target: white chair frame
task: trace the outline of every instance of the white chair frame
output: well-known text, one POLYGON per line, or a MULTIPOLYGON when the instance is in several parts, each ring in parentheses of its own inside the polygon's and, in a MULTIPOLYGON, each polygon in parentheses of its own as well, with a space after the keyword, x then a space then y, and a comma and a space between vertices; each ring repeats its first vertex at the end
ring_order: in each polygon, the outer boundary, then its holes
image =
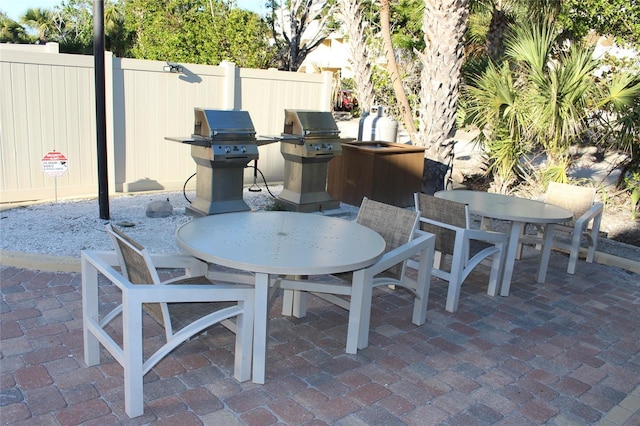
MULTIPOLYGON (((428 224, 455 232, 454 251, 451 255, 451 265, 449 271, 443 269, 444 263, 444 256, 442 252, 436 250, 434 258, 434 264, 431 274, 449 283, 445 309, 452 313, 458 310, 461 287, 468 276, 477 266, 487 258, 492 257, 487 295, 494 296, 498 293, 502 269, 506 252, 507 235, 503 233, 470 228, 470 217, 468 205, 465 204, 465 220, 466 226, 463 228, 422 216, 420 218, 420 223, 428 224), (490 245, 470 257, 470 243, 474 240, 489 243, 490 245)), ((419 198, 422 194, 414 193, 415 208, 419 211, 419 198)), ((439 199, 438 203, 448 201, 439 199)))
POLYGON ((386 285, 402 287, 409 290, 415 296, 412 317, 412 323, 419 326, 425 323, 426 318, 434 251, 435 235, 417 230, 417 216, 413 228, 413 238, 408 242, 386 253, 372 265, 366 268, 353 272, 351 283, 332 275, 333 280, 329 281, 293 279, 285 277, 278 280, 281 287, 285 290, 283 302, 283 315, 302 317, 306 316, 306 293, 309 292, 342 308, 349 311, 346 353, 355 354, 357 350, 366 348, 368 344, 373 288, 386 285), (399 263, 403 265, 401 279, 383 276, 376 276, 399 263), (415 281, 406 275, 404 268, 407 260, 416 256, 419 260, 413 264, 418 276, 415 281), (348 296, 348 299, 339 296, 348 296))
MULTIPOLYGON (((106 349, 124 369, 125 412, 132 418, 144 413, 143 396, 143 376, 174 349, 182 343, 210 326, 236 317, 234 329, 236 335, 235 348, 234 377, 241 382, 251 379, 254 297, 254 287, 232 284, 209 285, 191 284, 167 285, 181 277, 166 282, 151 284, 132 284, 115 268, 120 266, 116 252, 86 250, 81 252, 84 350, 84 361, 89 366, 100 364, 100 344, 106 349), (214 312, 190 324, 171 336, 166 343, 145 361, 143 357, 142 303, 191 302, 217 302, 234 301, 239 303, 214 312), (103 275, 122 292, 122 303, 105 315, 99 315, 99 275, 103 275), (121 347, 104 328, 118 315, 122 315, 123 339, 121 347)), ((187 276, 205 275, 207 268, 206 264, 193 257, 180 254, 151 255, 143 250, 144 255, 148 263, 158 268, 184 268, 187 276)))
MULTIPOLYGON (((577 262, 580 256, 581 243, 583 236, 587 242, 587 246, 586 263, 593 263, 597 247, 600 226, 604 207, 603 203, 592 201, 591 205, 587 210, 578 217, 574 217, 575 220, 566 224, 556 224, 554 228, 553 248, 564 250, 569 252, 569 260, 567 268, 567 273, 574 274, 577 266, 577 262), (564 235, 567 240, 555 238, 564 235)), ((518 246, 517 257, 520 258, 522 249, 522 244, 532 244, 539 251, 547 228, 543 226, 537 226, 537 235, 528 235, 523 233, 520 237, 518 246)), ((570 191, 574 185, 562 184, 552 182, 548 185, 558 187, 560 191, 570 191)), ((570 208, 570 203, 568 205, 559 207, 570 208)), ((594 189, 592 197, 596 196, 594 189)), ((584 187, 575 187, 577 188, 584 189, 584 187)), ((545 196, 544 201, 548 201, 545 196)))

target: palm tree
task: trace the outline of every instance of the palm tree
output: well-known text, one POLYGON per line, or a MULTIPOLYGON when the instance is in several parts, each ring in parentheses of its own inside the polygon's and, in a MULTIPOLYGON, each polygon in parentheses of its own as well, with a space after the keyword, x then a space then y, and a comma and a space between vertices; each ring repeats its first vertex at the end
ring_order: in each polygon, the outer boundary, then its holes
POLYGON ((481 130, 476 140, 483 145, 487 154, 489 166, 487 172, 493 175, 492 187, 495 192, 506 193, 515 181, 515 171, 523 155, 530 152, 526 134, 528 130, 526 111, 527 106, 518 97, 518 88, 508 62, 504 62, 499 67, 490 62, 485 71, 468 85, 464 88, 463 95, 468 99, 467 110, 467 119, 481 130))
POLYGON ((356 94, 360 107, 364 111, 370 111, 374 101, 374 86, 372 82, 372 62, 365 38, 363 16, 361 8, 361 2, 357 0, 339 0, 340 11, 347 30, 353 63, 353 66, 356 94))
POLYGON ((132 42, 131 38, 132 34, 126 29, 125 22, 124 7, 122 3, 118 3, 108 2, 105 6, 105 35, 107 39, 108 48, 116 57, 126 57, 129 50, 130 50, 132 42))
POLYGON ((35 29, 38 33, 38 38, 41 43, 46 43, 50 32, 53 26, 52 16, 50 11, 42 8, 30 8, 21 18, 21 22, 31 28, 35 29))
POLYGON ((0 42, 7 43, 24 43, 27 38, 24 28, 18 23, 8 17, 3 13, 0 12, 0 42))
POLYGON ((592 55, 592 49, 575 44, 567 49, 557 42, 558 32, 552 24, 535 24, 527 23, 517 27, 506 37, 505 61, 500 65, 490 65, 484 73, 472 80, 465 92, 468 108, 468 120, 481 129, 479 140, 487 149, 490 162, 490 169, 494 174, 496 190, 506 192, 514 181, 523 154, 532 153, 534 149, 542 149, 547 156, 547 162, 542 175, 542 180, 566 181, 570 162, 569 145, 579 142, 587 130, 594 111, 607 105, 615 107, 614 98, 627 105, 634 96, 638 97, 638 86, 627 80, 608 90, 608 97, 599 91, 593 72, 597 64, 592 55))
POLYGON ((467 27, 469 14, 469 0, 424 0, 423 28, 425 47, 419 56, 422 63, 419 120, 420 125, 418 143, 427 148, 427 156, 443 163, 443 143, 454 135, 456 128, 456 118, 460 87, 460 72, 464 59, 464 49, 463 38, 467 27))

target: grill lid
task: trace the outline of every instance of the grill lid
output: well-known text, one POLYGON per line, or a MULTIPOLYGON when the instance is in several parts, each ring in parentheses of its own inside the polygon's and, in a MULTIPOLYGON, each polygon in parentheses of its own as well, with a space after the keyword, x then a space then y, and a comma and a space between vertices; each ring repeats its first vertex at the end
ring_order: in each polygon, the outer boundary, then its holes
POLYGON ((294 135, 309 138, 337 138, 339 135, 339 130, 331 113, 323 111, 295 110, 285 109, 285 119, 283 136, 294 135))
POLYGON ((194 111, 195 116, 194 125, 194 136, 201 136, 212 140, 227 141, 241 140, 248 141, 255 141, 255 130, 248 111, 230 110, 215 110, 211 109, 195 108, 194 111))

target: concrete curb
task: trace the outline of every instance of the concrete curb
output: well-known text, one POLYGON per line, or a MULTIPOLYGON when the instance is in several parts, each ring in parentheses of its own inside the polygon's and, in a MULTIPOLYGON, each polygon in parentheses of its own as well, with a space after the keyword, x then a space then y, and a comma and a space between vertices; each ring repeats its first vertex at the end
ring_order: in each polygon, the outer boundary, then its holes
MULTIPOLYGON (((4 250, 0 250, 0 264, 6 266, 34 270, 53 272, 81 272, 80 257, 60 256, 15 252, 4 250)), ((595 259, 595 263, 620 268, 640 275, 640 261, 635 261, 623 258, 606 253, 600 252, 596 252, 595 259)))
POLYGON ((599 264, 617 267, 640 275, 640 261, 635 261, 611 255, 611 254, 596 251, 595 257, 594 261, 599 264))
POLYGON ((0 250, 0 265, 32 270, 36 270, 52 272, 81 272, 81 265, 79 257, 61 256, 45 255, 41 254, 16 252, 4 250, 0 250))

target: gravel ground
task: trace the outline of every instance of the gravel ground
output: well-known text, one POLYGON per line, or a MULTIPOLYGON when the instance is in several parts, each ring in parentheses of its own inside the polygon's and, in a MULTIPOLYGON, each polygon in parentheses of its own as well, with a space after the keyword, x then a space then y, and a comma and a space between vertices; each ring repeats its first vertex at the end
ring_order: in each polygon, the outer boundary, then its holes
MULTIPOLYGON (((152 252, 159 253, 167 253, 180 251, 174 236, 175 230, 181 225, 193 219, 185 214, 185 209, 189 204, 182 192, 157 192, 111 197, 109 202, 111 221, 99 219, 99 207, 97 199, 64 200, 54 203, 45 203, 7 209, 0 212, 0 249, 13 252, 78 257, 83 249, 112 250, 112 245, 105 232, 104 225, 111 222, 124 228, 125 232, 152 252), (147 206, 151 201, 168 200, 173 205, 173 215, 166 218, 148 218, 145 213, 147 206)), ((598 250, 621 257, 636 260, 640 259, 640 247, 600 238, 598 250)), ((262 185, 262 192, 244 191, 243 198, 252 210, 266 210, 274 204, 274 199, 262 185)), ((348 211, 354 218, 357 211, 357 207, 341 204, 341 208, 348 211)), ((273 195, 277 196, 282 189, 281 185, 268 187, 273 195)), ((191 200, 195 198, 195 192, 189 190, 186 195, 191 200)), ((629 220, 620 220, 629 226, 629 220)))
MULTIPOLYGON (((185 209, 189 204, 182 192, 160 192, 111 197, 109 203, 111 221, 99 219, 99 202, 94 199, 60 201, 56 203, 38 204, 4 210, 0 214, 1 249, 16 252, 79 257, 81 250, 88 249, 110 250, 112 246, 103 227, 109 222, 122 226, 125 232, 152 252, 163 253, 179 251, 174 235, 176 229, 193 218, 185 214, 185 209), (146 216, 146 207, 152 201, 168 200, 173 206, 173 215, 166 218, 150 218, 146 216)), ((251 192, 245 189, 244 199, 251 209, 265 209, 273 204, 273 199, 263 187, 262 192, 251 192)), ((271 192, 277 196, 283 188, 281 186, 270 187, 271 192)), ((195 192, 189 190, 186 195, 192 201, 195 197, 195 192)))

